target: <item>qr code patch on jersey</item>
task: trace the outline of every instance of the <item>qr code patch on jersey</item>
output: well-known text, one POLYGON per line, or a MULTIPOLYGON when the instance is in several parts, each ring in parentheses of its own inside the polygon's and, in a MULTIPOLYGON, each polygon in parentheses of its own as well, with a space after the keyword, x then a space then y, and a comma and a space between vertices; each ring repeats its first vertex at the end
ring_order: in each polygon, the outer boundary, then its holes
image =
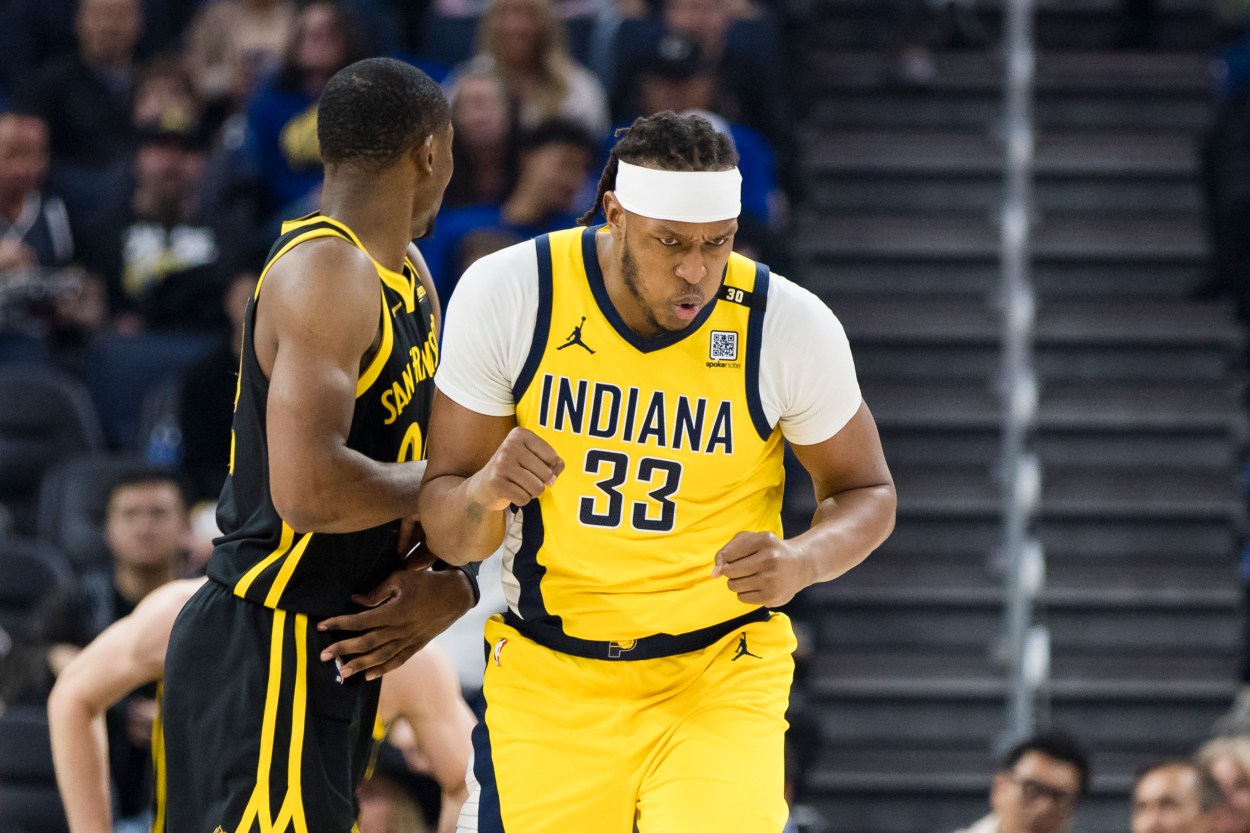
POLYGON ((738 354, 738 333, 734 331, 713 331, 711 332, 710 353, 710 358, 715 361, 736 361, 738 354))

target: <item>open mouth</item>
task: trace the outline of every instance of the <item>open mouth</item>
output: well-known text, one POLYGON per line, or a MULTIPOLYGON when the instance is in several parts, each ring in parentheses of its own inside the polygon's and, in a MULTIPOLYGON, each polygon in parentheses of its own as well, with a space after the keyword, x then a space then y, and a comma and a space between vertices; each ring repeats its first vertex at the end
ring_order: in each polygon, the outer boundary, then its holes
POLYGON ((676 300, 673 306, 676 313, 679 317, 685 320, 691 320, 696 316, 702 307, 702 299, 697 296, 687 296, 676 300))

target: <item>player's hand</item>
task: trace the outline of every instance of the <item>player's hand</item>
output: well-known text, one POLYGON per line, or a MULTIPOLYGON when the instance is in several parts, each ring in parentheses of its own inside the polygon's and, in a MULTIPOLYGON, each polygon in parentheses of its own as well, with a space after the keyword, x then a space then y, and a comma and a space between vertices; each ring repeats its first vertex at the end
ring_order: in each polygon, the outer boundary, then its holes
POLYGON ((397 540, 397 553, 402 557, 408 559, 404 564, 410 569, 415 569, 419 563, 421 567, 429 566, 436 558, 424 545, 424 532, 419 523, 419 515, 415 514, 401 519, 397 540))
POLYGON ((362 672, 371 680, 397 668, 473 606, 474 594, 470 581, 460 570, 433 571, 427 568, 413 569, 411 564, 392 573, 371 592, 353 597, 354 601, 368 608, 362 612, 329 618, 317 625, 320 631, 352 631, 355 635, 332 644, 321 655, 322 661, 340 660, 343 679, 362 672))
POLYGON ((778 607, 790 601, 796 593, 810 583, 805 563, 792 543, 766 532, 740 532, 716 554, 712 578, 723 576, 728 577, 728 587, 745 604, 769 607, 778 607))
POLYGON ((564 462, 549 444, 533 432, 516 426, 510 432, 484 468, 473 477, 472 487, 475 501, 487 511, 498 512, 512 504, 523 506, 553 485, 564 468, 564 462))

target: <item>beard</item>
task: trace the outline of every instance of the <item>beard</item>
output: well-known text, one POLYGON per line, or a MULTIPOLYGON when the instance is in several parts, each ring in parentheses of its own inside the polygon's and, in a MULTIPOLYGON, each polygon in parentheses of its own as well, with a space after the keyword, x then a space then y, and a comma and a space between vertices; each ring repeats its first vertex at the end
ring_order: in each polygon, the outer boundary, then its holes
POLYGON ((685 329, 685 327, 671 328, 666 326, 660 322, 651 306, 642 294, 638 278, 638 268, 628 243, 627 233, 622 240, 621 273, 623 283, 630 294, 635 300, 647 322, 654 330, 653 335, 685 329))

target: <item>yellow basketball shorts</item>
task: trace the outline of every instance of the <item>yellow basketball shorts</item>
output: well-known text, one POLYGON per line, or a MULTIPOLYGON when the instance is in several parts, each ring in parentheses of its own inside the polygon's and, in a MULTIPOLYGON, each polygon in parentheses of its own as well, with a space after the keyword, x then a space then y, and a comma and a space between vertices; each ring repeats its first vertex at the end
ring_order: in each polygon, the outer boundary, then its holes
POLYGON ((654 659, 614 661, 576 657, 538 645, 495 616, 486 623, 485 721, 475 729, 473 774, 478 789, 462 815, 459 830, 486 833, 748 833, 780 833, 786 820, 783 743, 796 642, 788 617, 775 612, 765 620, 748 623, 699 651, 654 659))

